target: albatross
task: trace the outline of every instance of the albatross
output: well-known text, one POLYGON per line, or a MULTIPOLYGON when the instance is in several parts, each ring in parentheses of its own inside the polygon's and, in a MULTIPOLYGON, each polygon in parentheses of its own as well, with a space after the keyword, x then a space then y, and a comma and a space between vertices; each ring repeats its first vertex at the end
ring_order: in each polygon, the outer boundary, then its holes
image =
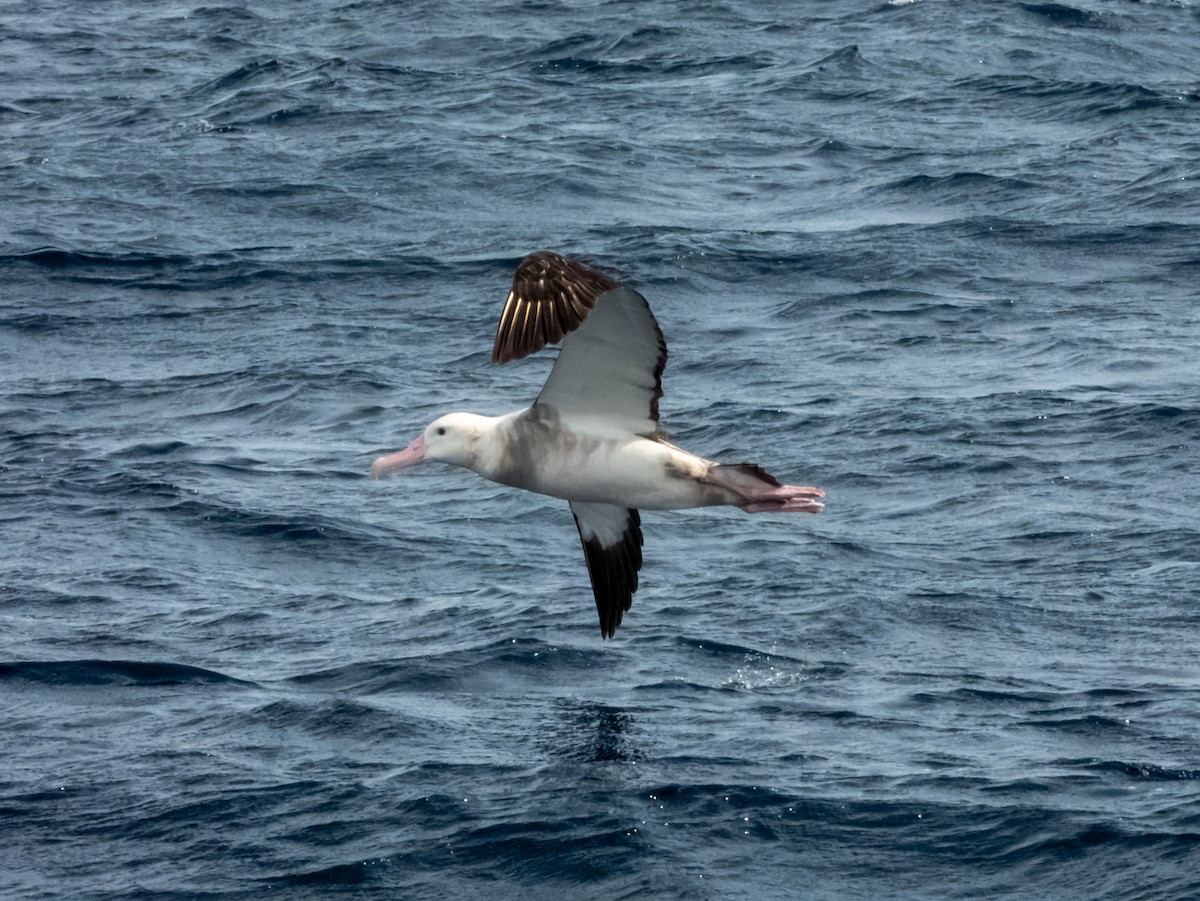
POLYGON ((568 501, 578 529, 604 638, 611 638, 631 605, 643 560, 640 510, 670 510, 726 505, 751 513, 778 512, 820 513, 824 492, 817 487, 785 485, 754 463, 716 463, 670 444, 661 427, 659 409, 667 350, 663 334, 642 294, 581 262, 542 250, 527 257, 518 264, 496 333, 491 361, 502 364, 531 355, 546 345, 561 342, 560 353, 541 392, 531 406, 496 417, 455 411, 436 419, 404 449, 374 460, 371 473, 375 479, 427 459, 466 468, 495 482, 568 501))

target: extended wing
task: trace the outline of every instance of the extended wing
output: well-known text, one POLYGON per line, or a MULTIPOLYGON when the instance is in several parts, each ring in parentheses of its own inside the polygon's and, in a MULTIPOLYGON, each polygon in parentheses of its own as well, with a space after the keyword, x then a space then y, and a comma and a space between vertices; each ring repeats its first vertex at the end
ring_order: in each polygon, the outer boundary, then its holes
POLYGON ((559 357, 536 403, 554 405, 565 422, 585 426, 588 420, 639 435, 659 435, 659 399, 662 395, 661 376, 668 356, 664 337, 645 299, 637 292, 584 265, 547 251, 527 256, 518 267, 497 331, 492 360, 502 363, 529 355, 548 343, 563 340, 559 357))
POLYGON ((578 528, 592 585, 603 638, 611 638, 630 606, 638 585, 638 572, 642 565, 642 536, 639 511, 609 504, 572 502, 570 506, 578 528))

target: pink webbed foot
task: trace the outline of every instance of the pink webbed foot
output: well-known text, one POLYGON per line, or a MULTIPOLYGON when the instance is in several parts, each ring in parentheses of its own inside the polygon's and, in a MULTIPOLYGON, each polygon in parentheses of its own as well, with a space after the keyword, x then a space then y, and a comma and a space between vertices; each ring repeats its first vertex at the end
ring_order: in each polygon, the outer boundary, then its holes
POLYGON ((774 488, 756 493, 750 502, 739 507, 747 513, 780 512, 804 512, 816 514, 824 511, 824 504, 818 500, 826 495, 823 490, 810 486, 781 485, 774 488))
POLYGON ((749 513, 778 512, 798 512, 819 513, 825 508, 819 499, 825 496, 825 491, 811 486, 782 485, 774 477, 755 464, 714 464, 709 467, 703 480, 727 490, 732 496, 727 502, 749 513))

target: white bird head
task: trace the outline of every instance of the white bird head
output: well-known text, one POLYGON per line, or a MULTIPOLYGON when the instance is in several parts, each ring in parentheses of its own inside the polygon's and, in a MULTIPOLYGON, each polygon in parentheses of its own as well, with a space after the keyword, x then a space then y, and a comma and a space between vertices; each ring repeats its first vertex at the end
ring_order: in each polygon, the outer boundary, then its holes
POLYGON ((436 419, 424 430, 423 434, 410 443, 405 449, 376 459, 372 466, 372 477, 377 479, 385 477, 396 470, 410 466, 427 459, 472 469, 478 457, 480 439, 489 418, 467 413, 451 413, 436 419))

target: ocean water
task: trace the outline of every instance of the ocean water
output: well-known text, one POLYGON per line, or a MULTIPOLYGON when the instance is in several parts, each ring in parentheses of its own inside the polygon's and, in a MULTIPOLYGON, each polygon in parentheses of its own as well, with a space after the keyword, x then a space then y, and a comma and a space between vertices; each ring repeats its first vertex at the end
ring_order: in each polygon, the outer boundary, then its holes
POLYGON ((1200 896, 1200 13, 1194 2, 522 2, 68 3, 4 3, 0 31, 0 891, 3 899, 474 898, 1183 898, 1200 896), (372 457, 403 445, 442 411, 507 412, 535 397, 554 352, 500 368, 488 364, 492 333, 516 261, 537 248, 584 256, 638 287, 656 311, 673 353, 664 378, 664 424, 677 443, 718 460, 754 460, 785 480, 826 488, 824 515, 748 517, 732 509, 646 514, 643 585, 614 641, 601 641, 577 536, 565 505, 432 465, 380 484, 367 478, 372 457))

